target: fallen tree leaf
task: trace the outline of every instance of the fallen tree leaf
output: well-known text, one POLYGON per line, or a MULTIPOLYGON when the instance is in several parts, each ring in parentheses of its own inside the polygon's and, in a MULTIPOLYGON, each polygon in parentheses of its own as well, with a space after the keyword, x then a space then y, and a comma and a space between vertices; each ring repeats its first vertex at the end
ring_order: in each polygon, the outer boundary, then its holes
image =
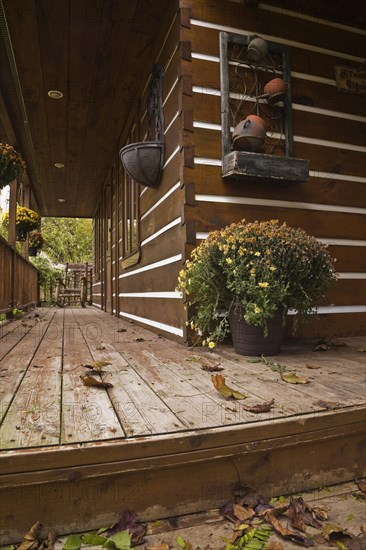
POLYGON ((106 543, 105 542, 106 547, 109 547, 109 543, 113 543, 114 547, 118 549, 119 550, 130 550, 131 548, 131 542, 132 538, 130 533, 128 529, 125 530, 120 532, 119 532, 109 537, 106 543))
POLYGON ((37 521, 24 536, 22 541, 17 550, 35 550, 39 545, 39 536, 42 528, 42 524, 38 521, 37 521))
POLYGON ((286 540, 291 540, 301 545, 306 547, 310 547, 315 545, 313 540, 305 537, 294 532, 284 527, 276 516, 286 510, 288 506, 282 507, 268 511, 265 515, 267 522, 271 524, 276 531, 286 540))
POLYGON ((57 533, 54 529, 49 532, 47 539, 45 539, 42 543, 40 547, 40 550, 54 550, 54 546, 57 540, 58 533, 57 535, 57 533))
POLYGON ((362 347, 360 348, 358 348, 357 351, 360 352, 366 352, 366 348, 362 347))
POLYGON ((85 386, 96 387, 110 388, 113 387, 113 384, 106 382, 100 381, 96 379, 88 374, 84 374, 86 375, 80 375, 80 378, 85 386))
POLYGON ((202 360, 202 357, 193 355, 190 357, 185 358, 186 361, 194 362, 198 362, 202 360))
POLYGON ((118 328, 116 332, 118 333, 127 332, 127 329, 123 328, 119 329, 118 328))
POLYGON ((322 533, 324 537, 327 541, 341 541, 352 538, 350 534, 348 534, 348 532, 338 525, 333 524, 329 524, 327 525, 326 525, 322 532, 322 533))
POLYGON ((297 384, 305 384, 309 382, 309 379, 304 377, 300 377, 296 374, 297 373, 293 371, 291 372, 281 372, 280 375, 282 380, 288 383, 297 384))
POLYGON ((134 545, 142 542, 144 537, 146 533, 146 525, 138 521, 137 517, 135 513, 128 511, 124 511, 118 521, 108 530, 108 536, 119 532, 127 529, 131 536, 131 541, 134 545))
POLYGON ((82 539, 81 535, 76 534, 72 534, 68 536, 68 537, 63 548, 63 550, 78 550, 81 548, 82 544, 82 539))
POLYGON ((366 493, 366 480, 359 480, 355 479, 356 483, 360 490, 364 493, 366 493))
POLYGON ((144 338, 140 337, 136 337, 134 340, 137 342, 143 342, 144 340, 144 338))
POLYGON ((317 519, 310 506, 307 505, 301 497, 296 498, 290 498, 290 506, 288 512, 291 522, 292 527, 301 531, 306 532, 306 525, 319 529, 321 527, 321 523, 317 519))
POLYGON ((330 340, 325 340, 318 343, 313 349, 313 351, 326 351, 330 349, 333 349, 337 347, 343 347, 347 345, 343 342, 337 339, 332 339, 330 340))
POLYGON ((111 365, 111 363, 106 361, 100 360, 99 360, 91 363, 82 365, 82 367, 87 368, 91 370, 93 370, 97 372, 103 372, 103 367, 110 365, 111 365))
POLYGON ((248 397, 246 395, 231 388, 227 386, 225 382, 225 376, 218 374, 216 375, 211 375, 211 380, 213 384, 216 389, 221 395, 227 399, 232 398, 236 400, 240 400, 248 397))
POLYGON ((233 507, 233 513, 236 518, 242 522, 244 522, 252 518, 255 514, 254 510, 251 508, 246 508, 238 504, 234 504, 233 507))
POLYGON ((96 350, 101 351, 101 350, 105 350, 106 348, 106 346, 105 345, 101 345, 97 347, 96 350))
POLYGON ((313 404, 326 409, 331 410, 338 408, 341 404, 334 402, 328 402, 320 400, 319 400, 313 404))
POLYGON ((321 368, 319 365, 315 364, 308 364, 305 366, 309 369, 313 369, 313 370, 321 368))
POLYGON ((207 372, 219 372, 224 370, 223 367, 218 366, 220 365, 204 365, 200 367, 202 368, 201 369, 207 372))
POLYGON ((256 413, 260 413, 269 412, 272 407, 274 404, 274 399, 273 399, 269 402, 265 402, 261 404, 251 405, 242 405, 243 409, 249 412, 256 413))
POLYGON ((181 536, 177 536, 176 539, 177 544, 182 548, 185 548, 186 544, 184 540, 181 536))

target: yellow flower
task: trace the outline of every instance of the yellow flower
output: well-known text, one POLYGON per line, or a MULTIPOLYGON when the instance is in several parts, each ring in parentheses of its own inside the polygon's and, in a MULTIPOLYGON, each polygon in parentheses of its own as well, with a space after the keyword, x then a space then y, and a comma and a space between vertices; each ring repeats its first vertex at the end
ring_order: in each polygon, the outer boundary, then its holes
POLYGON ((212 341, 210 341, 208 345, 209 348, 212 349, 215 347, 215 343, 212 341))
POLYGON ((232 259, 230 258, 226 258, 226 262, 230 265, 232 263, 232 259))
POLYGON ((255 306, 254 311, 257 315, 258 314, 261 313, 262 309, 257 306, 255 306))
POLYGON ((269 284, 268 282, 260 282, 259 281, 258 286, 262 288, 266 288, 270 285, 269 284))
POLYGON ((275 271, 276 269, 276 267, 275 266, 271 266, 270 269, 271 271, 275 271))
POLYGON ((259 256, 262 254, 258 251, 254 253, 255 256, 259 256))
POLYGON ((179 275, 181 278, 185 278, 186 277, 186 273, 185 270, 181 270, 179 273, 179 275))

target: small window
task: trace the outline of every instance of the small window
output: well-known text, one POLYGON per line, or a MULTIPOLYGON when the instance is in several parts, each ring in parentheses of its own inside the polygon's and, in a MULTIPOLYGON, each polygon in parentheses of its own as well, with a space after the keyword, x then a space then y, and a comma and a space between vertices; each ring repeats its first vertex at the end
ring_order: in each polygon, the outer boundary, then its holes
MULTIPOLYGON (((120 206, 121 213, 120 218, 122 220, 121 235, 121 256, 123 269, 138 262, 140 254, 140 240, 139 217, 139 205, 140 185, 133 180, 121 166, 120 171, 120 195, 121 199, 120 206)), ((133 139, 133 129, 132 129, 129 142, 133 139)))

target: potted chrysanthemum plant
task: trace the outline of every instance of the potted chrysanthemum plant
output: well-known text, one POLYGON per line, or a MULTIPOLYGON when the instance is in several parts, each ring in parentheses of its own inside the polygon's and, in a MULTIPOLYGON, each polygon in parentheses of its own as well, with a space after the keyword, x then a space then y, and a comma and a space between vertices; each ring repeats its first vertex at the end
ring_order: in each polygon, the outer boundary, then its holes
POLYGON ((193 330, 198 333, 204 344, 212 348, 231 332, 235 350, 246 355, 271 354, 279 353, 282 340, 282 329, 288 309, 293 309, 300 315, 308 315, 314 312, 314 306, 337 279, 332 260, 326 246, 299 228, 292 228, 275 220, 249 223, 244 220, 212 233, 191 253, 191 258, 179 275, 178 288, 186 297, 192 316, 188 322, 193 330))

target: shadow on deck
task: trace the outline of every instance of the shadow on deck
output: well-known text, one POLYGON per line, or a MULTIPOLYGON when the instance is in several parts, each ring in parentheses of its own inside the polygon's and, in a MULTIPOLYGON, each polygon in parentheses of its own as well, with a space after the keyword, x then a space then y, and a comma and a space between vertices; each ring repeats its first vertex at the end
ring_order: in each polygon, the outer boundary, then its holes
POLYGON ((236 483, 254 486, 267 495, 283 494, 350 480, 364 475, 365 381, 364 356, 357 350, 365 345, 360 338, 344 339, 346 346, 315 353, 310 342, 286 345, 275 360, 309 379, 308 384, 287 384, 268 364, 251 362, 251 358, 236 355, 230 347, 221 347, 215 354, 199 348, 188 348, 92 308, 38 309, 2 328, 0 344, 1 410, 1 544, 14 542, 38 519, 46 526, 57 525, 60 534, 112 524, 123 509, 135 510, 142 519, 153 519, 203 510, 219 506, 230 497, 236 483), (226 401, 213 387, 210 373, 203 369, 221 365, 228 384, 249 396, 243 401, 226 401), (109 388, 86 387, 79 378, 87 369, 82 366, 97 360, 108 361, 101 378, 114 385, 109 388), (248 405, 266 402, 276 400, 270 412, 257 414, 246 410, 248 405))

